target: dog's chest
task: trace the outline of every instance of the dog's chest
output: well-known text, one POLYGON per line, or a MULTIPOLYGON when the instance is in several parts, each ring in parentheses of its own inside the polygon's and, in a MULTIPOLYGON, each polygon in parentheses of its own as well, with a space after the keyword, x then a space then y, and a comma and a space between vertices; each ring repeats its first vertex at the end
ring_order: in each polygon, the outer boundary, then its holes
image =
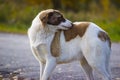
POLYGON ((39 46, 40 50, 39 49, 40 53, 39 52, 40 56, 44 59, 45 57, 46 52, 47 54, 51 54, 51 56, 56 57, 58 63, 61 63, 73 61, 80 58, 81 54, 81 50, 80 46, 81 38, 78 36, 77 36, 73 39, 69 41, 66 41, 64 33, 64 31, 59 31, 61 32, 57 32, 57 34, 54 34, 50 35, 50 34, 46 36, 47 35, 39 34, 35 36, 37 36, 36 43, 36 44, 41 46, 39 46), (43 45, 44 43, 45 45, 45 46, 43 45))
POLYGON ((44 32, 38 32, 36 36, 36 42, 34 43, 37 43, 39 45, 44 44, 48 47, 50 47, 50 45, 53 39, 54 35, 52 34, 53 35, 49 34, 45 34, 44 32))
POLYGON ((77 36, 73 39, 69 41, 66 41, 64 33, 64 31, 59 31, 61 32, 57 32, 54 36, 51 44, 51 52, 52 56, 57 58, 57 62, 60 63, 68 62, 73 61, 80 58, 81 54, 80 46, 80 42, 81 38, 78 36, 77 36))

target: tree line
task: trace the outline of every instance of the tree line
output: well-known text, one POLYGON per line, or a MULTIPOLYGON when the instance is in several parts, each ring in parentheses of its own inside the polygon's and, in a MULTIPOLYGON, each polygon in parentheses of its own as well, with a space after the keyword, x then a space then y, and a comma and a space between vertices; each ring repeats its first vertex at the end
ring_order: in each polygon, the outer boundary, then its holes
MULTIPOLYGON (((33 19, 36 14, 42 10, 51 8, 60 10, 66 12, 66 15, 72 19, 73 20, 75 15, 71 15, 73 12, 74 14, 74 12, 79 14, 79 12, 85 14, 85 18, 86 18, 86 14, 87 12, 91 14, 93 12, 94 12, 96 16, 96 13, 102 14, 106 14, 104 15, 111 16, 107 14, 110 13, 114 11, 116 11, 117 14, 120 7, 120 0, 0 0, 0 23, 7 23, 11 24, 15 23, 20 24, 24 22, 26 25, 26 23, 28 24, 33 19), (108 11, 112 10, 111 11, 111 12, 108 11)), ((114 13, 115 15, 115 12, 114 13)))
MULTIPOLYGON (((0 3, 11 2, 17 3, 20 4, 34 5, 32 6, 36 5, 40 5, 38 6, 45 8, 49 8, 60 9, 65 10, 78 11, 83 10, 87 11, 91 9, 90 8, 92 5, 92 3, 95 3, 97 6, 98 7, 105 10, 109 9, 111 5, 112 6, 115 7, 119 9, 120 7, 120 0, 1 0, 0 3)), ((18 6, 19 8, 19 5, 18 6)))

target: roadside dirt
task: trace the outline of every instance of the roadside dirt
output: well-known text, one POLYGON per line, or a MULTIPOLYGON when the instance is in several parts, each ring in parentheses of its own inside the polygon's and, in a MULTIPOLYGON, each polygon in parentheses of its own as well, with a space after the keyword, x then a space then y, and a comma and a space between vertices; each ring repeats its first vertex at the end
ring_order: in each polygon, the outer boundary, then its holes
MULTIPOLYGON (((39 80, 39 65, 38 63, 32 54, 29 45, 29 41, 27 36, 25 35, 18 35, 12 34, 0 33, 0 80, 33 80, 39 80)), ((58 65, 52 74, 51 79, 49 80, 86 80, 86 76, 85 75, 82 71, 80 67, 79 62, 73 62, 73 63, 58 65)), ((113 80, 120 80, 120 43, 112 43, 112 51, 110 63, 113 80)), ((96 79, 97 80, 101 80, 98 76, 96 79)), ((94 74, 97 75, 99 74, 94 74)))

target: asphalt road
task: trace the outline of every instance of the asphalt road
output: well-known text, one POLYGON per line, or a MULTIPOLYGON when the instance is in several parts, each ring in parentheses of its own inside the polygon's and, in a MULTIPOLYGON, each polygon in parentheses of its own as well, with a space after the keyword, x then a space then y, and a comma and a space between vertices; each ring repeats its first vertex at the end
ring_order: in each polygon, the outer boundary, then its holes
MULTIPOLYGON (((39 80, 39 65, 37 61, 32 54, 30 49, 28 37, 25 35, 19 35, 4 33, 0 33, 0 80, 3 80, 4 77, 4 80, 13 80, 11 79, 14 78, 20 78, 16 80, 38 80, 39 80)), ((78 62, 73 62, 73 63, 58 65, 52 74, 51 79, 49 80, 86 80, 85 75, 82 71, 78 62)), ((110 63, 112 74, 113 80, 120 80, 120 43, 112 43, 112 51, 110 63)), ((96 77, 96 80, 102 80, 98 77, 96 77)), ((96 75, 98 76, 99 75, 95 73, 95 75, 96 75)), ((17 79, 13 79, 14 80, 15 80, 17 79)))

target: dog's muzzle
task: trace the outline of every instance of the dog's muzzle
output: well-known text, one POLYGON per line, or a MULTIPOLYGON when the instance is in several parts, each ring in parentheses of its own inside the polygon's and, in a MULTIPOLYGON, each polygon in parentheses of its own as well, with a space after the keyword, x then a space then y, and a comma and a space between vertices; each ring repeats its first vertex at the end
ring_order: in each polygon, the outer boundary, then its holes
POLYGON ((67 28, 72 28, 73 27, 73 23, 70 21, 66 19, 65 21, 60 23, 61 26, 67 28))

